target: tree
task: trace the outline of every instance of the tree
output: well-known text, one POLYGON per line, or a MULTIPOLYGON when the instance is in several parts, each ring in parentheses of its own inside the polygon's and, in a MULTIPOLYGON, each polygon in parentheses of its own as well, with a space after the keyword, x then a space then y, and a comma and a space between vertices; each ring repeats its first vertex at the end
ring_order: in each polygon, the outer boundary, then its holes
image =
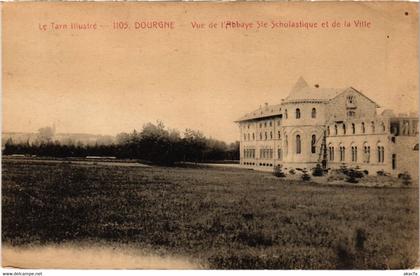
POLYGON ((38 140, 42 143, 50 143, 52 140, 55 134, 55 129, 51 127, 43 127, 38 130, 38 140))

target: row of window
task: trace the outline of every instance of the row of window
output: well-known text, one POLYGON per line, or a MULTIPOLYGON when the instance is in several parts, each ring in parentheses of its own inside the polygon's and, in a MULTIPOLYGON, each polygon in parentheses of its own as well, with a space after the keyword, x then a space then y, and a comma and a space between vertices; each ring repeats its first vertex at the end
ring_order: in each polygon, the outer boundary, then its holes
MULTIPOLYGON (((370 146, 364 146, 363 151, 363 163, 370 163, 371 151, 371 150, 370 146)), ((382 146, 378 146, 377 149, 377 163, 384 163, 384 158, 385 154, 384 147, 382 146)), ((351 149, 351 162, 358 162, 358 147, 356 146, 352 146, 351 149)), ((344 146, 340 146, 339 151, 339 161, 342 162, 346 161, 346 149, 344 146)), ((334 157, 335 149, 333 146, 329 146, 328 149, 328 156, 330 161, 335 161, 335 155, 334 157)))
POLYGON ((242 163, 245 165, 255 166, 253 165, 266 166, 273 167, 273 164, 271 163, 263 163, 247 162, 242 163))
MULTIPOLYGON (((261 159, 273 159, 273 149, 260 149, 259 155, 261 159)), ((363 163, 370 163, 371 150, 370 146, 365 145, 363 149, 363 163)), ((385 155, 383 146, 377 146, 377 163, 384 163, 384 155, 385 155)), ((357 146, 351 146, 351 162, 358 162, 358 150, 357 146)), ((331 161, 335 161, 335 146, 328 146, 328 159, 331 161)), ((244 149, 244 158, 255 158, 255 149, 244 149)), ((300 135, 296 135, 296 154, 301 154, 301 145, 302 143, 300 135)), ((339 161, 345 161, 346 148, 343 146, 339 146, 339 161)), ((316 142, 316 136, 312 134, 311 149, 311 153, 316 153, 316 148, 315 146, 316 142)), ((278 148, 277 158, 281 161, 283 157, 282 150, 278 148)))
MULTIPOLYGON (((273 122, 275 121, 271 120, 269 121, 260 122, 258 125, 260 129, 261 128, 271 127, 273 126, 273 122)), ((250 129, 251 125, 251 123, 247 123, 249 124, 243 125, 243 129, 244 128, 250 129)), ((280 126, 281 124, 281 120, 276 120, 277 124, 277 126, 280 126)))
POLYGON ((255 158, 255 149, 244 149, 244 158, 255 158))
POLYGON ((265 159, 273 159, 273 149, 260 149, 260 158, 265 159))
MULTIPOLYGON (((296 108, 295 111, 295 117, 296 119, 300 119, 302 117, 301 110, 298 108, 296 108)), ((311 113, 311 118, 316 118, 317 114, 317 112, 316 108, 312 108, 311 113)), ((284 111, 284 118, 287 119, 288 119, 288 112, 286 108, 284 111)))
MULTIPOLYGON (((271 131, 269 132, 260 132, 259 135, 259 140, 271 140, 275 137, 273 137, 273 132, 271 131)), ((247 141, 255 140, 255 133, 244 133, 243 140, 245 141, 249 140, 247 141)), ((279 130, 277 133, 277 139, 281 139, 281 133, 279 130)))
MULTIPOLYGON (((366 127, 364 122, 362 122, 360 126, 360 130, 362 134, 366 133, 366 127)), ((372 121, 370 124, 371 133, 375 133, 376 129, 375 122, 372 121)), ((347 134, 347 128, 346 124, 341 124, 341 126, 342 134, 345 135, 347 134)), ((351 134, 356 134, 356 126, 353 122, 351 125, 351 134)), ((339 131, 339 129, 338 125, 334 125, 334 135, 338 135, 339 131)), ((385 124, 382 121, 380 125, 382 132, 385 132, 386 130, 385 124)), ((331 134, 331 130, 329 125, 327 128, 327 135, 330 136, 331 134)))

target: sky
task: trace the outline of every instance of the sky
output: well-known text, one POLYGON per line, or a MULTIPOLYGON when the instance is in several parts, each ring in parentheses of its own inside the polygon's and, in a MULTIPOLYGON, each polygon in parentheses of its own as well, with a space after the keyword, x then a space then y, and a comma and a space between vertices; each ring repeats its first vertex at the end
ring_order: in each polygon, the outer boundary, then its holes
POLYGON ((130 132, 134 129, 140 130, 144 123, 162 121, 168 127, 183 130, 187 128, 196 129, 211 137, 229 142, 239 139, 239 130, 234 121, 246 113, 254 110, 265 103, 276 104, 286 97, 300 75, 310 84, 338 88, 352 86, 385 108, 393 109, 397 112, 418 111, 418 13, 416 3, 364 3, 358 2, 334 3, 108 3, 3 3, 2 76, 3 131, 34 132, 45 126, 55 124, 58 132, 105 134, 115 135, 120 132, 130 132), (329 28, 305 29, 255 29, 210 29, 207 24, 228 21, 248 22, 265 21, 270 26, 272 19, 276 22, 329 22, 329 28), (136 21, 174 21, 175 29, 134 29, 136 21), (52 24, 97 23, 98 30, 56 30, 51 28, 52 24), (370 28, 355 28, 354 20, 370 21, 370 28), (129 30, 113 29, 113 22, 128 22, 129 30), (333 22, 351 22, 351 27, 331 28, 333 22), (191 27, 191 21, 204 23, 206 28, 198 30, 191 27), (40 30, 40 25, 47 25, 47 31, 40 30))

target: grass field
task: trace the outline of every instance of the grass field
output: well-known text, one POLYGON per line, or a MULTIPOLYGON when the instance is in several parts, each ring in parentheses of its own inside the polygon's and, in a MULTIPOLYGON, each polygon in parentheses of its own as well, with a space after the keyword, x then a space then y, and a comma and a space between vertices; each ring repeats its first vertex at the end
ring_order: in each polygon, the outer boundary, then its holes
POLYGON ((333 186, 305 183, 277 178, 267 173, 225 168, 192 168, 134 167, 56 163, 40 163, 3 160, 2 177, 2 241, 9 246, 46 245, 74 242, 113 243, 126 244, 136 248, 151 250, 163 255, 186 256, 210 268, 330 269, 360 268, 365 269, 410 268, 415 266, 418 254, 418 188, 366 188, 351 184, 333 186))

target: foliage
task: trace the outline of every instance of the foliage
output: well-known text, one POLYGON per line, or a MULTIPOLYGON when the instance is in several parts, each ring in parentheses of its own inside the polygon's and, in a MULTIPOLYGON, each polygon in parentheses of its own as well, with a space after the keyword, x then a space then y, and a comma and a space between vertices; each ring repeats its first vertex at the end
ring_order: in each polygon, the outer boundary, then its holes
POLYGON ((301 179, 304 181, 309 181, 311 178, 306 169, 303 169, 302 171, 303 173, 301 179))
POLYGON ((318 163, 312 170, 313 171, 312 174, 314 176, 323 176, 324 174, 323 167, 322 169, 321 164, 318 163))
POLYGON ((285 177, 285 174, 282 169, 282 165, 279 164, 275 166, 273 170, 273 172, 274 176, 279 177, 285 177))
POLYGON ((403 184, 407 186, 411 185, 412 183, 412 179, 409 173, 408 172, 404 172, 404 173, 398 175, 398 178, 402 179, 403 184))
POLYGON ((139 159, 148 161, 159 164, 164 164, 168 165, 183 161, 194 162, 204 162, 220 160, 239 160, 239 142, 232 143, 228 145, 224 142, 206 137, 198 131, 187 129, 182 137, 178 131, 171 129, 167 129, 160 121, 156 124, 148 123, 143 128, 140 133, 135 130, 131 133, 121 133, 117 135, 115 144, 104 144, 86 145, 70 141, 67 143, 61 143, 57 141, 52 141, 53 131, 51 128, 43 128, 39 130, 39 139, 31 143, 15 143, 10 139, 6 142, 3 154, 7 155, 12 154, 22 154, 53 157, 75 157, 98 156, 111 156, 119 158, 139 159))
POLYGON ((380 176, 386 176, 386 174, 384 170, 379 170, 378 172, 377 170, 377 175, 380 176))

